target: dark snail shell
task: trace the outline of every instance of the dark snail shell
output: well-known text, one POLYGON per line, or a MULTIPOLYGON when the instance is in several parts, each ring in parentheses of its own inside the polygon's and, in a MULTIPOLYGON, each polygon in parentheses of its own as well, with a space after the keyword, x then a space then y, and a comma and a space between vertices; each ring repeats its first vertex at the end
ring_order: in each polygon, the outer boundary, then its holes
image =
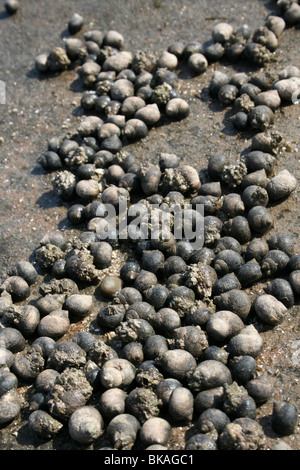
POLYGON ((263 273, 269 277, 284 271, 286 268, 288 264, 290 258, 287 254, 280 250, 270 250, 264 257, 262 260, 261 265, 263 273))
POLYGON ((268 232, 274 225, 274 219, 270 211, 266 207, 262 206, 256 206, 251 208, 248 214, 248 220, 250 228, 253 233, 264 234, 268 232))
POLYGON ((138 301, 133 303, 127 308, 126 313, 126 320, 132 319, 136 319, 140 318, 146 320, 151 324, 152 324, 152 322, 155 317, 155 311, 154 307, 147 302, 143 301, 138 301))
POLYGON ((240 244, 235 238, 227 236, 225 236, 220 239, 216 246, 215 250, 214 250, 217 255, 220 251, 227 250, 231 250, 235 251, 240 254, 241 254, 242 250, 242 248, 240 244))
POLYGON ((249 315, 251 308, 251 302, 250 298, 247 293, 241 290, 237 289, 233 289, 225 292, 218 296, 214 297, 214 302, 219 310, 228 310, 234 313, 240 317, 244 322, 249 315))
POLYGON ((262 272, 261 268, 259 264, 256 260, 253 260, 246 263, 242 266, 239 269, 236 274, 243 288, 244 288, 258 281, 262 278, 262 272))
POLYGON ((281 302, 288 308, 292 307, 294 304, 294 294, 292 288, 290 284, 287 280, 279 278, 273 280, 269 283, 265 289, 265 292, 275 297, 281 302))
POLYGON ((260 262, 265 255, 266 255, 269 250, 269 247, 267 242, 259 238, 254 238, 247 247, 245 254, 245 257, 246 261, 250 261, 254 259, 259 262, 260 262))
POLYGON ((290 272, 298 270, 300 270, 300 254, 295 254, 295 255, 291 257, 289 262, 287 268, 290 272))
POLYGON ((212 181, 219 181, 221 178, 222 173, 224 168, 227 163, 227 157, 223 155, 219 154, 218 154, 211 156, 208 163, 208 173, 212 181))
POLYGON ((121 324, 117 327, 116 332, 122 340, 126 343, 133 341, 144 343, 148 337, 154 335, 155 332, 150 323, 143 319, 130 319, 125 322, 121 322, 121 324))
POLYGON ((133 283, 136 278, 141 270, 141 267, 138 262, 134 261, 127 261, 122 267, 120 271, 120 278, 125 282, 128 284, 133 283))
POLYGON ((182 349, 173 349, 175 350, 169 350, 156 358, 155 363, 159 369, 165 372, 169 377, 174 378, 180 381, 184 381, 187 377, 190 372, 194 371, 197 364, 195 359, 191 353, 182 349))
POLYGON ((222 277, 217 281, 213 287, 213 295, 215 296, 220 295, 225 292, 227 292, 234 289, 241 289, 241 285, 237 277, 234 273, 229 273, 222 277))
POLYGON ((113 329, 120 325, 120 324, 123 320, 125 315, 125 309, 123 305, 121 304, 117 304, 119 305, 108 305, 102 308, 99 312, 97 316, 97 321, 98 325, 104 327, 104 328, 113 329))
POLYGON ((261 170, 265 170, 268 177, 272 174, 274 167, 275 162, 275 158, 273 155, 259 151, 252 151, 244 157, 244 160, 247 166, 248 170, 248 172, 255 172, 261 170))
POLYGON ((246 217, 245 217, 241 215, 235 217, 227 222, 224 223, 224 225, 227 235, 237 239, 239 243, 244 244, 250 241, 251 237, 251 232, 250 225, 246 217))
POLYGON ((239 215, 243 215, 245 211, 245 207, 241 197, 238 193, 231 193, 227 195, 226 195, 223 200, 222 210, 229 218, 233 218, 239 215))
POLYGON ((272 250, 277 249, 285 252, 288 256, 292 257, 294 254, 294 242, 291 236, 287 234, 276 234, 274 235, 268 239, 268 243, 270 250, 272 250))
POLYGON ((218 253, 213 261, 213 266, 219 277, 230 273, 235 272, 244 264, 244 259, 240 254, 233 250, 223 250, 218 253))
MULTIPOLYGON (((294 433, 296 428, 297 423, 298 413, 297 408, 291 403, 280 401, 275 401, 273 406, 272 421, 272 427, 279 435, 283 436, 287 436, 294 433)), ((300 14, 300 8, 299 11, 300 14)))

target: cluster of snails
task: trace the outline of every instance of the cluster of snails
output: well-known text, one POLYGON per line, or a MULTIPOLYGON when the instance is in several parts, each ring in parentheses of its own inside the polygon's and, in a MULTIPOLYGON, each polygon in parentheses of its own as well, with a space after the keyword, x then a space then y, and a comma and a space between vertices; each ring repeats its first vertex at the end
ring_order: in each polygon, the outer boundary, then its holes
MULTIPOLYGON (((295 253, 292 238, 286 234, 268 235, 275 224, 268 203, 279 203, 292 195, 297 185, 296 178, 285 169, 275 174, 276 158, 283 144, 282 135, 268 130, 274 119, 268 110, 261 114, 261 106, 275 111, 291 89, 281 81, 291 80, 293 86, 300 74, 296 67, 285 69, 276 79, 265 73, 257 74, 250 80, 244 73, 230 77, 215 72, 210 84, 210 94, 226 104, 233 103, 239 117, 234 120, 246 122, 260 132, 253 137, 250 152, 233 162, 224 155, 211 155, 206 169, 199 170, 181 162, 177 155, 161 153, 158 164, 143 164, 123 146, 147 136, 149 129, 166 118, 181 119, 189 115, 189 104, 177 96, 177 69, 179 60, 186 59, 193 73, 202 73, 212 61, 218 60, 225 54, 233 60, 242 55, 260 65, 270 60, 284 26, 282 20, 272 16, 252 37, 245 26, 236 32, 229 24, 216 25, 212 31, 213 43, 208 45, 174 43, 159 57, 140 51, 134 54, 124 50, 124 37, 116 32, 86 31, 83 40, 68 37, 64 47, 36 57, 36 66, 41 73, 66 70, 72 63, 78 64, 78 74, 87 90, 82 95, 81 106, 87 113, 74 136, 51 139, 39 162, 48 171, 54 171, 53 185, 58 194, 69 203, 68 218, 82 233, 69 239, 59 232, 45 235, 35 253, 36 266, 24 260, 12 266, 1 288, 0 305, 0 425, 6 425, 19 416, 23 405, 17 390, 19 383, 31 384, 28 402, 28 424, 30 431, 42 439, 50 439, 67 429, 70 437, 80 448, 91 445, 101 449, 167 449, 172 435, 172 426, 194 424, 194 432, 184 445, 186 450, 256 450, 265 448, 265 434, 256 419, 257 408, 272 398, 273 384, 269 376, 258 374, 256 361, 263 349, 263 339, 255 326, 259 323, 274 327, 282 322, 300 294, 300 255, 295 253), (129 236, 120 240, 120 201, 126 202, 126 217, 131 221, 130 208, 144 206, 153 218, 146 228, 146 237, 129 236), (192 230, 200 220, 203 228, 203 244, 195 247, 195 234, 189 238, 175 238, 174 207, 180 211, 182 228, 187 219, 192 230), (95 296, 81 291, 92 286, 99 290, 106 303, 96 311, 95 296), (117 274, 110 271, 117 250, 128 253, 117 274), (259 282, 264 286, 264 293, 253 298, 247 290, 259 282), (85 328, 69 337, 70 326, 80 320, 85 328), (116 209, 112 229, 107 218, 108 207, 116 209), (32 297, 33 287, 42 279, 38 298, 32 297), (171 224, 167 229, 163 223, 167 218, 171 224)), ((274 401, 272 418, 273 429, 280 437, 294 434, 297 424, 297 408, 290 403, 274 401)), ((285 10, 284 19, 291 24, 299 3, 278 0, 285 10)), ((80 31, 84 20, 76 14, 68 24, 71 35, 80 31)))

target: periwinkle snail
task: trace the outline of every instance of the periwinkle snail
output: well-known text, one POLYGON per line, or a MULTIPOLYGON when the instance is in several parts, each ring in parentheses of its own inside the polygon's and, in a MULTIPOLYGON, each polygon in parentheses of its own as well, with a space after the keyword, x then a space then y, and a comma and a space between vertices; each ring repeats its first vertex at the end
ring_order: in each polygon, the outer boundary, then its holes
MULTIPOLYGON (((68 205, 68 222, 82 233, 67 240, 47 236, 35 254, 36 267, 25 262, 16 263, 1 286, 0 309, 2 321, 10 324, 0 330, 0 356, 9 372, 0 376, 2 388, 0 422, 5 424, 20 415, 21 407, 15 397, 18 378, 34 385, 38 392, 31 404, 29 424, 31 431, 45 439, 60 434, 61 422, 68 420, 69 437, 79 445, 101 446, 100 437, 117 450, 169 446, 172 426, 197 424, 197 434, 186 440, 186 449, 263 448, 265 438, 256 420, 256 406, 270 399, 270 384, 256 375, 256 360, 264 346, 257 324, 276 326, 283 322, 300 291, 299 262, 290 236, 268 233, 275 226, 270 204, 282 202, 296 190, 296 179, 285 169, 275 175, 282 138, 271 130, 282 101, 289 101, 297 79, 297 68, 289 68, 279 73, 263 72, 252 74, 214 72, 208 91, 212 98, 233 109, 240 130, 260 131, 253 137, 250 151, 237 160, 222 154, 211 155, 206 168, 199 171, 180 154, 160 153, 156 161, 146 154, 143 161, 123 147, 142 139, 149 139, 161 123, 189 118, 192 103, 180 97, 180 82, 177 75, 179 62, 184 60, 193 74, 208 72, 211 64, 224 56, 229 61, 246 60, 260 66, 270 62, 286 24, 272 16, 262 28, 257 28, 252 35, 246 25, 237 30, 225 22, 214 26, 210 44, 175 42, 158 57, 141 51, 135 54, 127 50, 123 35, 115 31, 85 31, 83 39, 67 38, 65 51, 58 48, 35 61, 40 72, 66 70, 71 65, 78 65, 78 79, 85 88, 80 107, 90 115, 83 118, 74 135, 51 139, 39 162, 47 172, 57 171, 52 183, 57 194, 68 205), (155 214, 158 219, 176 205, 185 214, 193 214, 190 229, 196 220, 204 219, 203 247, 193 245, 195 234, 183 239, 172 234, 174 219, 167 229, 158 229, 150 240, 118 239, 118 228, 109 229, 112 238, 100 238, 107 231, 106 204, 117 209, 112 221, 121 217, 118 211, 120 199, 130 206, 141 201, 149 208, 153 204, 163 205, 155 214), (41 297, 32 304, 30 296, 36 292, 38 276, 48 272, 40 291, 41 297), (265 289, 255 300, 251 288, 263 279, 265 289), (67 341, 77 327, 85 329, 86 336, 76 334, 67 341), (204 205, 204 216, 195 212, 198 203, 204 205), (32 347, 25 351, 26 343, 36 334, 32 347), (185 208, 185 202, 191 202, 192 209, 185 208), (28 302, 27 306, 14 305, 18 302, 28 302), (88 286, 90 294, 81 292, 88 286)), ((289 435, 295 431, 296 410, 278 403, 273 409, 273 427, 278 434, 289 435)), ((79 32, 83 22, 76 14, 68 24, 70 35, 79 32)), ((287 24, 295 21, 296 7, 285 2, 287 24)))

